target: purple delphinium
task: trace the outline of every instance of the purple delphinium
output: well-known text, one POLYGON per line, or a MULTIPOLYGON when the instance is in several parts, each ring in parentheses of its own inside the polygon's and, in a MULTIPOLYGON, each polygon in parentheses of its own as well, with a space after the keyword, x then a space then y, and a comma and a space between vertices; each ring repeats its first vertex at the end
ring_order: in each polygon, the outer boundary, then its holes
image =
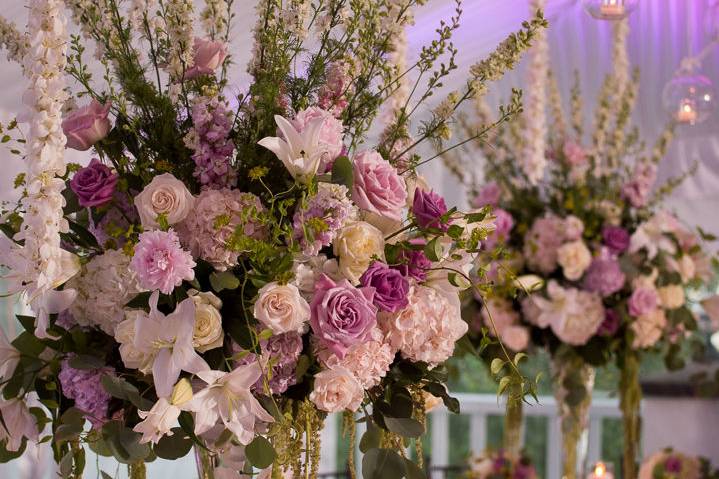
POLYGON ((356 215, 356 209, 348 197, 348 189, 342 185, 328 185, 319 188, 317 194, 309 199, 306 207, 297 211, 293 217, 293 229, 295 239, 299 240, 304 254, 311 256, 317 255, 322 247, 330 245, 338 230, 349 220, 356 215), (315 224, 319 221, 323 228, 317 228, 315 224), (311 238, 305 235, 311 232, 311 238))
MULTIPOLYGON (((282 394, 291 386, 296 384, 296 366, 303 347, 301 336, 294 331, 273 336, 260 342, 260 346, 264 363, 272 365, 272 370, 269 376, 268 385, 272 394, 282 394)), ((237 365, 249 364, 257 360, 257 355, 249 353, 237 361, 237 365)), ((264 378, 260 377, 256 383, 252 386, 252 390, 257 393, 264 393, 264 378)), ((233 343, 233 348, 236 353, 242 350, 233 343)))
POLYGON ((360 278, 360 285, 367 287, 373 287, 375 291, 373 302, 381 311, 392 312, 396 312, 405 308, 408 304, 409 282, 400 271, 391 268, 386 264, 379 261, 374 261, 360 278))
POLYGON ((625 276, 617 259, 609 254, 603 254, 593 260, 586 272, 583 284, 584 289, 600 294, 603 297, 607 297, 621 290, 625 282, 625 276))
POLYGON ((602 237, 604 245, 614 254, 621 254, 629 247, 630 241, 630 235, 624 228, 617 226, 605 226, 602 231, 602 237))
POLYGON ((108 407, 111 396, 106 392, 101 383, 102 376, 114 374, 114 369, 110 368, 92 369, 77 369, 70 366, 69 358, 61 361, 61 369, 58 376, 64 396, 75 401, 75 406, 86 414, 86 418, 91 422, 94 428, 100 428, 108 419, 108 407))
POLYGON ((196 165, 193 175, 197 178, 201 185, 213 188, 234 187, 238 181, 235 169, 231 166, 230 162, 234 149, 233 143, 229 137, 232 125, 231 117, 225 104, 216 97, 200 97, 193 104, 191 114, 193 127, 186 139, 186 145, 194 151, 192 157, 196 165))
POLYGON ((426 192, 420 188, 417 188, 414 195, 412 210, 419 226, 424 229, 433 228, 443 231, 447 231, 449 227, 449 222, 443 222, 441 217, 448 211, 445 201, 441 196, 433 191, 426 192))

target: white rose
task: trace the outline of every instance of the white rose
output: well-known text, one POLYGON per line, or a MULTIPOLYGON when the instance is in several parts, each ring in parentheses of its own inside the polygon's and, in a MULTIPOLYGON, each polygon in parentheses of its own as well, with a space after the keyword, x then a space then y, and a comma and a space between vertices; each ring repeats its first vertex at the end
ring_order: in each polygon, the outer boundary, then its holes
POLYGON ((339 257, 339 268, 344 277, 354 284, 358 283, 360 277, 368 267, 373 256, 384 259, 384 238, 382 232, 375 227, 365 222, 359 221, 346 226, 339 231, 333 245, 334 254, 339 257))
POLYGON ((683 287, 680 285, 675 284, 658 288, 657 292, 659 296, 662 307, 669 310, 678 308, 684 305, 685 301, 685 295, 683 287))
POLYGON ((140 194, 135 197, 134 202, 139 214, 143 227, 147 229, 153 229, 158 227, 157 216, 164 213, 168 224, 172 225, 183 221, 192 209, 194 202, 194 198, 183 182, 168 173, 157 176, 146 186, 140 194))
POLYGON ((271 282, 262 287, 258 292, 259 296, 254 306, 254 317, 275 334, 280 334, 288 332, 303 332, 310 317, 310 307, 306 300, 302 297, 298 288, 292 284, 281 285, 275 282, 271 282))
POLYGON ((211 292, 199 292, 195 290, 188 290, 189 294, 195 304, 195 322, 193 334, 193 347, 198 351, 202 353, 222 346, 224 337, 222 326, 222 318, 219 310, 222 306, 221 300, 211 292))
POLYGON ((559 264, 563 269, 564 276, 569 280, 574 281, 580 279, 584 272, 590 265, 592 258, 589 250, 582 240, 576 240, 562 245, 557 251, 559 264))

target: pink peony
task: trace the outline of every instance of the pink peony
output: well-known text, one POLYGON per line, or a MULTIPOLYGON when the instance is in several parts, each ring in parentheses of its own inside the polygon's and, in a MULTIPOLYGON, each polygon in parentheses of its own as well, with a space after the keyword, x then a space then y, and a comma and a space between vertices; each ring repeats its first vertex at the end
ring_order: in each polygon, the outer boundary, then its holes
POLYGON ((630 315, 637 317, 648 313, 657 308, 659 301, 657 293, 654 289, 644 287, 640 287, 634 290, 628 301, 628 311, 630 315))
POLYGON ((362 386, 349 370, 340 366, 335 366, 322 371, 315 376, 313 390, 310 394, 309 398, 316 406, 320 410, 332 413, 344 411, 356 411, 360 406, 364 397, 364 391, 362 386))
POLYGON ((315 292, 311 304, 311 312, 310 323, 313 331, 322 345, 342 359, 349 348, 358 343, 365 342, 376 324, 377 307, 373 304, 374 288, 356 288, 345 279, 336 283, 326 275, 322 275, 315 285, 315 292))
POLYGON ((193 48, 193 64, 185 73, 185 79, 192 79, 204 75, 210 75, 222 65, 227 55, 227 47, 223 42, 215 41, 209 39, 195 38, 193 48))
POLYGON ((130 267, 137 275, 140 287, 150 290, 159 290, 164 294, 171 294, 174 288, 181 284, 183 280, 191 281, 195 278, 193 269, 195 265, 191 255, 181 248, 178 237, 172 229, 168 231, 150 231, 142 233, 135 248, 133 257, 130 263, 130 267))
POLYGON ((322 119, 322 123, 319 131, 318 146, 323 151, 321 163, 319 169, 320 173, 328 171, 336 158, 341 155, 344 147, 343 142, 344 127, 341 121, 336 118, 329 112, 317 107, 310 107, 299 112, 291 122, 297 132, 302 133, 313 121, 322 119))
POLYGON ((407 193, 404 182, 392 165, 375 151, 366 151, 358 154, 353 158, 354 168, 354 182, 352 192, 352 198, 359 208, 395 221, 402 221, 402 210, 406 203, 407 193))
POLYGON ((501 189, 497 182, 489 182, 482 187, 477 195, 472 202, 472 206, 476 208, 480 208, 487 205, 495 207, 498 205, 501 195, 501 189))
POLYGON ((225 189, 208 189, 200 193, 195 199, 194 206, 184 221, 178 228, 178 232, 183 243, 191 252, 195 258, 200 258, 211 263, 217 270, 224 270, 237 264, 240 253, 229 248, 228 244, 238 230, 251 238, 261 239, 266 236, 266 229, 254 218, 256 214, 264 211, 263 205, 255 195, 237 190, 224 188, 225 189))
POLYGON ((404 357, 413 361, 423 361, 433 365, 446 361, 453 354, 455 343, 467 332, 468 326, 461 318, 458 297, 456 304, 434 289, 425 286, 417 285, 411 288, 409 296, 409 306, 400 312, 393 314, 384 314, 380 316, 380 326, 387 335, 388 340, 392 347, 400 351, 404 357))
POLYGON ((66 147, 81 151, 87 150, 96 143, 106 137, 112 127, 107 116, 111 107, 109 103, 102 105, 97 100, 93 99, 89 104, 71 112, 62 120, 62 128, 67 140, 66 147))

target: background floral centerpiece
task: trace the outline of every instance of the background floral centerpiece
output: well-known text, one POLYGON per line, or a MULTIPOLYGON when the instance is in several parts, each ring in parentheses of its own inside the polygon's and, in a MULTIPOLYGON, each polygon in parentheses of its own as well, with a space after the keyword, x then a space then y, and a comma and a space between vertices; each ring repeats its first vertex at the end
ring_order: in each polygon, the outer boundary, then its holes
MULTIPOLYGON (((142 477, 147 459, 183 457, 195 445, 205 476, 217 472, 236 477, 262 468, 265 476, 317 477, 320 429, 327 413, 345 412, 345 425, 353 432, 357 412, 365 423, 363 470, 373 478, 423 474, 405 455, 407 443, 424 432, 425 395, 438 396, 452 412, 460 406, 446 391, 444 363, 468 328, 460 315, 459 292, 469 284, 463 280, 491 226, 484 212, 459 212, 417 178, 419 144, 445 139, 453 112, 514 64, 544 21, 540 12, 485 60, 474 65, 464 88, 447 96, 414 134, 411 115, 456 67, 451 39, 462 10, 437 29, 438 38, 420 52, 420 61, 408 67, 388 60, 400 49, 403 29, 419 1, 259 1, 249 88, 233 95, 229 82, 231 1, 208 1, 200 12, 190 0, 66 2, 82 35, 69 37, 60 0, 30 0, 28 37, 9 29, 13 38, 27 38, 12 55, 23 58, 31 86, 26 97, 29 128, 13 122, 4 129, 17 138, 28 172, 15 180, 23 199, 3 212, 1 262, 9 268, 10 293, 23 293, 35 315, 18 317, 25 331, 11 341, 0 335, 2 388, 0 441, 3 461, 22 454, 27 441, 49 441, 63 476, 82 477, 85 444, 130 466, 132 477, 142 477), (367 134, 382 104, 394 105, 377 146, 367 146, 367 134), (65 164, 64 147, 89 152, 87 166, 65 164), (87 64, 89 47, 105 73, 97 77, 87 64), (419 99, 405 87, 409 73, 419 78, 419 99), (36 396, 43 407, 28 407, 27 397, 36 396)), ((516 96, 499 120, 503 122, 521 109, 516 96)))

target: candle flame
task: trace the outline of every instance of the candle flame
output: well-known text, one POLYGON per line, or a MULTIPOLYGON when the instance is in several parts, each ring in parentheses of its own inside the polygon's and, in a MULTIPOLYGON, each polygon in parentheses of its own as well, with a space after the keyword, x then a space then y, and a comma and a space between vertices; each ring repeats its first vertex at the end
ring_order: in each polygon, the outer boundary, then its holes
POLYGON ((594 473, 597 478, 600 478, 605 477, 606 469, 606 465, 602 462, 600 462, 596 464, 594 473))

